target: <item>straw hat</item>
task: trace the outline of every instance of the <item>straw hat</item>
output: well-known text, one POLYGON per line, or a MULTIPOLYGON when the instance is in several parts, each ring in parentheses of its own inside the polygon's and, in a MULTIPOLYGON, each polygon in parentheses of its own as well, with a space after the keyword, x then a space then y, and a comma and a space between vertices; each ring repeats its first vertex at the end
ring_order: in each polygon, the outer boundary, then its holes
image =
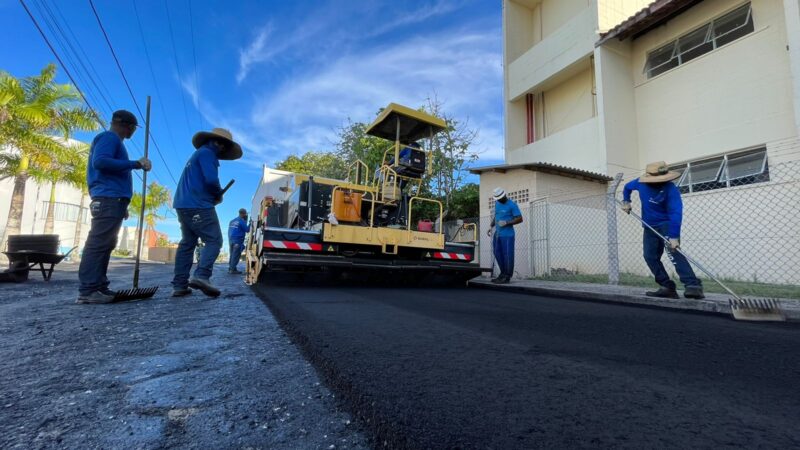
POLYGON ((639 181, 643 183, 661 183, 675 180, 682 175, 678 172, 670 171, 665 161, 659 161, 657 162, 647 164, 645 174, 639 178, 639 181))
POLYGON ((220 139, 227 142, 229 144, 226 149, 218 154, 218 159, 223 160, 235 160, 241 158, 243 153, 240 145, 234 141, 231 133, 229 130, 222 128, 215 128, 209 132, 203 131, 196 133, 192 139, 192 144, 196 149, 201 147, 209 141, 213 139, 220 139))
POLYGON ((503 188, 498 187, 494 189, 493 193, 493 197, 495 200, 499 200, 504 197, 506 196, 506 194, 503 188))

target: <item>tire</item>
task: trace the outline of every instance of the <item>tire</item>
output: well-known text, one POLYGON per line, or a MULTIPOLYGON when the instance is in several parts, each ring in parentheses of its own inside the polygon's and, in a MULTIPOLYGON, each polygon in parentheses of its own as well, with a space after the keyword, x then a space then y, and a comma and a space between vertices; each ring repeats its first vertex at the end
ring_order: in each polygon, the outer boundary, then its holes
POLYGON ((8 237, 8 252, 30 251, 45 253, 57 254, 59 246, 59 235, 54 235, 12 235, 8 237))

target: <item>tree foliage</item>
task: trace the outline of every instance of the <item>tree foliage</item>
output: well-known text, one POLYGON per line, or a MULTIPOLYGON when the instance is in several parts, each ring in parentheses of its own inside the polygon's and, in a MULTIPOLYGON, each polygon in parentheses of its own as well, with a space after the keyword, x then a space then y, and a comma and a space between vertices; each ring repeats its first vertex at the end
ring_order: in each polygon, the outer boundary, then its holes
POLYGON ((0 177, 13 177, 15 181, 3 241, 10 234, 19 234, 24 203, 25 186, 29 176, 39 177, 50 173, 52 166, 57 160, 60 164, 70 158, 69 138, 76 130, 93 130, 98 126, 91 111, 82 106, 79 93, 71 85, 55 83, 56 66, 52 64, 45 67, 39 75, 19 79, 0 71, 0 147, 4 154, 0 167, 0 177))
POLYGON ((310 151, 299 156, 291 155, 284 160, 276 164, 276 169, 297 173, 328 178, 341 179, 347 176, 347 166, 346 161, 338 157, 335 153, 329 152, 316 152, 310 151))
MULTIPOLYGON (((171 197, 169 189, 162 185, 156 182, 151 182, 148 186, 144 210, 144 222, 147 230, 153 230, 158 222, 166 218, 164 209, 170 206, 171 197)), ((128 210, 129 216, 138 220, 142 205, 142 195, 139 193, 134 193, 131 199, 128 210)))

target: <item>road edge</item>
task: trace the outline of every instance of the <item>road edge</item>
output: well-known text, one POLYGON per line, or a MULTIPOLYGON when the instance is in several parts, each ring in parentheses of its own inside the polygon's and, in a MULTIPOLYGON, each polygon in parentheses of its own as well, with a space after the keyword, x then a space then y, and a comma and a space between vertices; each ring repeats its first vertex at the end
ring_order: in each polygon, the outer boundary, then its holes
MULTIPOLYGON (((539 296, 568 298, 574 300, 631 305, 636 306, 675 310, 732 317, 729 303, 706 299, 699 300, 687 299, 666 299, 656 298, 639 295, 593 291, 570 288, 572 289, 542 286, 535 286, 516 284, 494 284, 487 280, 470 280, 467 286, 475 288, 520 293, 539 296)), ((795 323, 800 322, 800 310, 790 307, 784 303, 782 308, 786 316, 787 322, 795 323)))

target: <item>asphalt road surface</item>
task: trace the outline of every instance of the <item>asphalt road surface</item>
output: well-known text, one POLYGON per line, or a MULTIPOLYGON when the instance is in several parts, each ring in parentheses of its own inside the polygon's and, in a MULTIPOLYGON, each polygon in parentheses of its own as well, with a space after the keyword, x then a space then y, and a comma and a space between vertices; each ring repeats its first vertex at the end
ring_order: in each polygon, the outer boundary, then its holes
POLYGON ((716 448, 724 446, 755 448, 797 448, 800 444, 800 326, 744 323, 721 317, 608 304, 537 297, 474 289, 417 289, 259 285, 257 291, 351 413, 371 432, 375 447, 404 448, 716 448))

